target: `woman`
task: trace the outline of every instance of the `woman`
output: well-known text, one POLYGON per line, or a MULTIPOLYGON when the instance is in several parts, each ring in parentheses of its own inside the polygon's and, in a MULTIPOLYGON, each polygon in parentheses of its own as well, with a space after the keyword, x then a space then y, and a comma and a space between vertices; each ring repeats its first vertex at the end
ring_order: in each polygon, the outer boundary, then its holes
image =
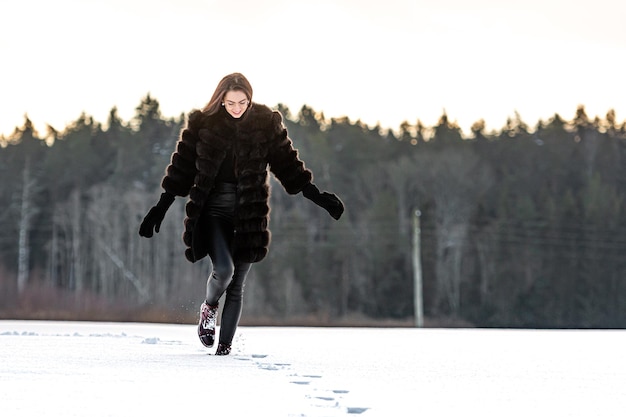
POLYGON ((183 130, 162 182, 163 192, 159 201, 146 215, 140 227, 139 235, 149 238, 158 231, 166 212, 177 196, 188 197, 184 226, 183 241, 187 247, 185 255, 189 261, 195 262, 209 255, 213 268, 206 285, 206 297, 201 306, 198 334, 203 345, 210 348, 214 345, 216 323, 219 300, 225 292, 219 339, 216 355, 228 355, 241 314, 244 284, 252 263, 259 262, 266 256, 270 242, 268 167, 289 194, 300 193, 327 211, 337 221, 344 211, 343 203, 336 195, 320 191, 312 182, 313 175, 299 158, 283 124, 281 115, 265 106, 252 102, 252 86, 241 73, 234 73, 222 78, 211 99, 202 111, 194 111, 189 115, 187 125, 183 130))

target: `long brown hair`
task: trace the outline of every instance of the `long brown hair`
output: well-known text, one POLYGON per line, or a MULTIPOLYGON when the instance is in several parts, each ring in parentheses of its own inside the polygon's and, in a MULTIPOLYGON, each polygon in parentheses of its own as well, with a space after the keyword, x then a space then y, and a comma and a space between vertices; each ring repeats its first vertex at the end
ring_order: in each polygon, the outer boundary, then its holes
POLYGON ((225 94, 230 91, 241 91, 246 95, 249 102, 248 109, 252 104, 252 95, 253 91, 250 82, 240 73, 233 73, 224 77, 217 86, 210 101, 202 110, 206 114, 211 115, 218 112, 223 102, 225 94))

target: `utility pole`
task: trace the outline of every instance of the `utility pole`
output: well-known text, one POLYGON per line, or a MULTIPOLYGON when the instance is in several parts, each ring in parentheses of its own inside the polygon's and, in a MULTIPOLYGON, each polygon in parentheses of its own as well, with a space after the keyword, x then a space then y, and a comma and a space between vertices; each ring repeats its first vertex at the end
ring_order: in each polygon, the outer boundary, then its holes
POLYGON ((423 327, 423 304, 422 281, 422 276, 420 240, 420 236, 421 232, 420 227, 420 218, 421 214, 420 210, 415 210, 413 220, 413 259, 414 281, 414 301, 415 323, 415 327, 423 327))

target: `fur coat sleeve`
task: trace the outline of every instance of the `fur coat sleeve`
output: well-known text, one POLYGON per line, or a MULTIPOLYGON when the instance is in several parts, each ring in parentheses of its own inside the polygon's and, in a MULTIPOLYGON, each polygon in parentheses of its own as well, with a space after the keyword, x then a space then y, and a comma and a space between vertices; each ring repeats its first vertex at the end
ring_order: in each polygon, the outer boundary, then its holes
POLYGON ((272 143, 272 147, 268 156, 268 160, 271 171, 280 182, 289 194, 297 194, 309 183, 313 180, 312 172, 306 168, 304 162, 299 159, 298 151, 293 146, 292 140, 289 138, 287 130, 282 121, 282 117, 279 112, 274 112, 272 118, 272 122, 275 139, 272 143))
POLYGON ((196 127, 203 114, 199 111, 194 111, 189 116, 187 125, 183 130, 177 143, 175 152, 172 154, 170 163, 166 169, 166 173, 161 184, 164 190, 174 195, 184 197, 188 195, 194 183, 194 179, 197 173, 196 162, 197 157, 196 146, 198 142, 198 136, 196 127))

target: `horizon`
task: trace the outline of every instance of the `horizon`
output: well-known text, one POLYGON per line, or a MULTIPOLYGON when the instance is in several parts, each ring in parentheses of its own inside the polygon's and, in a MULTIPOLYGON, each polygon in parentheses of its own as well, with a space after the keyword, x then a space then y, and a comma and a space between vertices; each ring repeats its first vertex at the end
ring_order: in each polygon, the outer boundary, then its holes
MULTIPOLYGON (((483 132, 487 134, 497 134, 505 129, 507 120, 512 120, 519 116, 521 121, 526 124, 530 133, 535 132, 539 124, 550 122, 557 115, 566 122, 574 121, 577 109, 582 106, 588 119, 592 121, 597 118, 601 121, 606 121, 607 112, 615 109, 609 109, 603 115, 595 114, 589 114, 585 106, 581 104, 568 115, 555 112, 546 117, 535 120, 526 120, 515 111, 503 121, 501 127, 486 126, 483 132)), ((38 123, 27 114, 23 116, 22 123, 15 126, 9 134, 0 133, 0 139, 7 141, 20 129, 24 126, 27 118, 32 124, 40 139, 45 140, 49 134, 47 130, 49 126, 59 133, 63 133, 82 117, 92 118, 94 123, 100 125, 104 133, 109 129, 108 120, 99 120, 87 112, 82 112, 62 126, 53 126, 47 123, 38 123)), ((412 126, 416 126, 416 122, 421 122, 427 133, 435 127, 444 115, 449 118, 448 122, 462 130, 463 137, 471 137, 471 132, 470 128, 465 129, 456 122, 455 118, 444 110, 432 124, 425 124, 419 119, 402 121, 396 126, 383 126, 378 123, 381 129, 381 133, 391 131, 395 134, 399 133, 401 123, 408 122, 412 126)), ((351 124, 360 122, 372 130, 378 124, 371 124, 357 118, 351 118, 346 115, 335 116, 326 114, 323 110, 316 109, 305 103, 302 105, 309 107, 317 114, 322 114, 326 122, 330 122, 332 119, 339 120, 347 117, 351 124)), ((176 119, 187 116, 190 111, 167 115, 162 113, 162 104, 157 97, 149 96, 158 102, 161 110, 161 116, 162 120, 176 119)), ((127 117, 119 116, 119 107, 114 105, 109 110, 108 114, 115 108, 118 112, 118 116, 122 122, 128 126, 132 126, 132 119, 136 116, 135 112, 127 117)), ((297 121, 297 116, 302 106, 296 109, 287 106, 290 120, 297 121)), ((626 119, 622 120, 617 119, 616 124, 626 126, 626 119)), ((136 106, 140 104, 150 93, 137 100, 136 106)), ((277 109, 279 105, 286 105, 283 103, 267 106, 273 109, 277 109)), ((485 119, 476 119, 469 127, 478 122, 485 119)))

